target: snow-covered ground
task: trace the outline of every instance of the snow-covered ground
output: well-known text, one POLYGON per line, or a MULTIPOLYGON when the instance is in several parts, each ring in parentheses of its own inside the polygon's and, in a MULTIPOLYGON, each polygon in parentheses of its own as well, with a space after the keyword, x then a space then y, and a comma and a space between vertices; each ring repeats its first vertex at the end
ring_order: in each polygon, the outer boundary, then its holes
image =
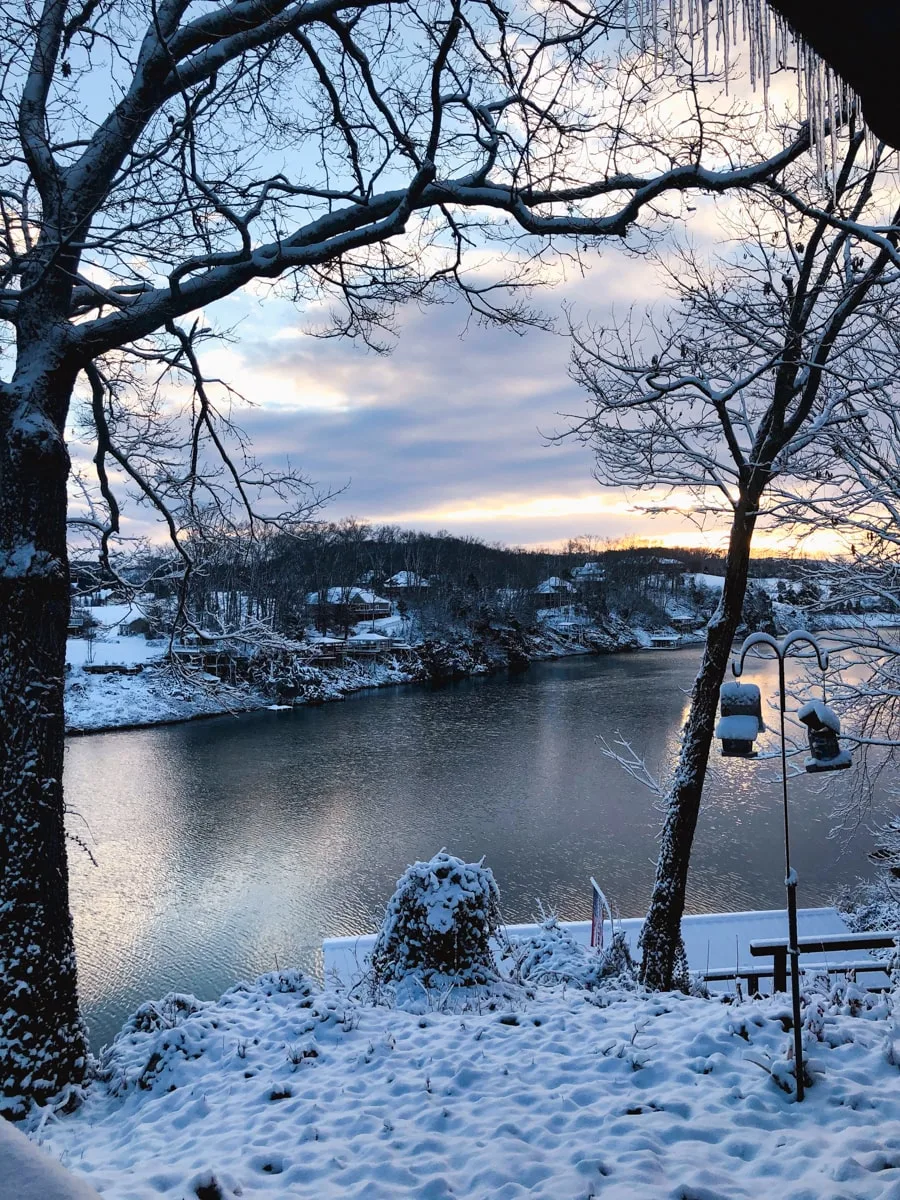
POLYGON ((71 731, 87 731, 132 725, 148 725, 257 707, 271 701, 249 691, 227 691, 211 679, 190 680, 177 677, 163 666, 161 661, 167 646, 166 640, 150 641, 142 635, 120 634, 122 624, 141 616, 140 611, 132 605, 122 604, 91 607, 77 611, 88 613, 95 623, 93 638, 69 637, 66 651, 65 709, 67 728, 71 731), (92 665, 143 666, 138 675, 94 674, 84 669, 92 665))
POLYGON ((286 972, 230 989, 219 1002, 172 1002, 145 1007, 103 1058, 104 1080, 92 1084, 78 1112, 32 1124, 32 1135, 76 1174, 114 1200, 204 1200, 263 1197, 394 1200, 398 1197, 584 1200, 754 1200, 768 1192, 784 1200, 886 1200, 900 1195, 900 1037, 888 996, 868 1008, 854 986, 807 995, 807 1051, 814 1080, 802 1105, 795 1104, 787 1056, 790 1005, 784 997, 733 1005, 676 994, 650 995, 554 988, 514 991, 493 1010, 451 1012, 424 997, 418 1013, 355 1003, 343 992, 319 991, 296 973, 286 972))
POLYGON ((78 669, 67 672, 65 694, 66 727, 71 732, 87 732, 120 727, 150 725, 242 711, 272 704, 271 699, 249 690, 226 689, 212 679, 193 681, 177 677, 165 668, 147 667, 138 676, 108 675, 89 675, 78 669))

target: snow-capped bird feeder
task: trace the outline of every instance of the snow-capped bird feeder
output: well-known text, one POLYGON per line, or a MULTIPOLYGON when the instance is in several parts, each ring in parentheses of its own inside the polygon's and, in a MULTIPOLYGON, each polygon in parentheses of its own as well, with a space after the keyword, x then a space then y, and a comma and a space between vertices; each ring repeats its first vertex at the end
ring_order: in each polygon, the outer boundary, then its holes
POLYGON ((755 757, 757 752, 753 748, 753 743, 759 734, 765 730, 762 714, 760 689, 757 685, 729 682, 722 685, 720 692, 720 705, 721 717, 716 728, 716 736, 722 740, 722 756, 750 758, 755 757))
POLYGON ((849 752, 840 748, 838 737, 840 733, 840 718, 824 701, 812 700, 803 705, 798 712, 797 717, 807 728, 810 756, 804 761, 805 770, 809 773, 819 773, 849 768, 853 763, 849 752))

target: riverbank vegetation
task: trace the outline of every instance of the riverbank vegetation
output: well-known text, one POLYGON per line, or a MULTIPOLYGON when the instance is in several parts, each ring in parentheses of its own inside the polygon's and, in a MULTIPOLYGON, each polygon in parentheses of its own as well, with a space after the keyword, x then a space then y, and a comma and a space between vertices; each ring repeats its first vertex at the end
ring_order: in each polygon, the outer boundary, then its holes
MULTIPOLYGON (((137 553, 109 574, 90 564, 76 564, 66 686, 67 728, 84 731, 175 720, 272 704, 323 703, 364 688, 407 682, 441 683, 475 674, 524 669, 532 662, 574 653, 601 654, 700 642, 721 598, 725 558, 699 550, 611 544, 588 538, 573 539, 560 551, 526 551, 460 538, 340 522, 311 529, 307 536, 257 538, 236 532, 200 562, 184 592, 176 560, 160 551, 137 553)), ((834 565, 829 560, 752 559, 742 621, 746 628, 784 631, 800 624, 820 628, 866 620, 892 620, 886 592, 832 587, 834 565)))

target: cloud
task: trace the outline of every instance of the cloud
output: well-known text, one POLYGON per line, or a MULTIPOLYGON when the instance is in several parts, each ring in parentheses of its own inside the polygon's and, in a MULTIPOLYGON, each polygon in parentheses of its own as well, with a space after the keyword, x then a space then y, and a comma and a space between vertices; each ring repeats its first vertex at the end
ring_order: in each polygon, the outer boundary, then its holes
POLYGON ((559 317, 556 334, 535 330, 520 336, 506 329, 477 327, 462 303, 407 308, 399 315, 397 347, 390 356, 378 356, 345 339, 317 339, 303 327, 303 315, 282 299, 244 294, 222 302, 214 312, 219 327, 232 326, 233 341, 206 349, 203 367, 237 389, 250 404, 236 404, 235 418, 251 439, 253 453, 271 468, 289 461, 325 491, 343 489, 323 514, 334 519, 349 515, 374 522, 466 534, 523 545, 552 545, 586 532, 605 537, 640 536, 664 543, 722 544, 716 531, 703 535, 676 511, 649 518, 624 493, 600 487, 592 478, 592 454, 570 438, 550 444, 548 436, 568 428, 573 415, 585 413, 585 397, 568 377, 569 347, 561 308, 564 301, 577 319, 609 324, 614 312, 620 319, 632 304, 641 309, 665 298, 650 263, 610 247, 596 255, 589 270, 535 296, 547 314, 559 317))
MULTIPOLYGON (((610 319, 612 307, 643 306, 662 295, 648 264, 609 249, 597 257, 588 273, 538 295, 545 312, 559 318, 557 333, 532 330, 520 336, 507 329, 478 327, 462 303, 409 308, 400 314, 398 342, 392 355, 380 357, 346 340, 318 340, 303 329, 300 316, 286 303, 270 299, 264 308, 245 301, 235 344, 213 353, 214 369, 256 404, 236 414, 251 437, 257 455, 269 462, 288 456, 324 489, 347 488, 330 507, 331 516, 345 515, 526 543, 555 541, 587 530, 615 537, 647 525, 620 496, 603 492, 593 481, 591 453, 571 440, 549 445, 547 437, 570 426, 566 415, 584 412, 584 396, 568 377, 569 345, 560 306, 565 299, 579 318, 610 319)), ((232 316, 238 315, 240 299, 229 301, 232 316)))

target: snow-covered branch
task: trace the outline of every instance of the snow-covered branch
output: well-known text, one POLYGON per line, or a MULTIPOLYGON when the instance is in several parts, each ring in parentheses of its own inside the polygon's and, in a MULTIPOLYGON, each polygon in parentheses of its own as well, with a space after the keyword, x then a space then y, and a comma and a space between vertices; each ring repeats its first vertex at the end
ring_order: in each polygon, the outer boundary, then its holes
POLYGON ((658 778, 647 765, 646 761, 635 749, 630 742, 617 733, 611 745, 603 735, 597 735, 601 754, 616 763, 630 776, 657 796, 663 795, 663 788, 658 778))

